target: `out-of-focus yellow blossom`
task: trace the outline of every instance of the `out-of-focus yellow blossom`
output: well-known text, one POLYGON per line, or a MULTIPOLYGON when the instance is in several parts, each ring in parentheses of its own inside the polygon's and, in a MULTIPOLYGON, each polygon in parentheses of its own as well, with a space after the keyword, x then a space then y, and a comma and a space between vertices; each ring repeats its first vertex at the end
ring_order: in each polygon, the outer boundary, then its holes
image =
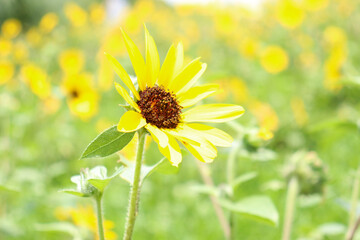
POLYGON ((72 74, 79 73, 83 68, 85 62, 85 58, 83 53, 80 50, 76 49, 70 49, 62 52, 59 57, 59 63, 62 70, 67 74, 72 74))
POLYGON ((337 6, 335 7, 339 10, 338 11, 342 17, 347 17, 353 14, 354 10, 357 9, 358 2, 356 1, 351 1, 353 0, 348 1, 342 0, 334 0, 334 2, 337 2, 337 6))
POLYGON ((277 18, 280 23, 280 24, 289 29, 293 29, 301 25, 305 16, 305 14, 303 10, 296 1, 292 0, 279 0, 279 1, 276 7, 276 14, 277 18))
POLYGON ((126 26, 126 30, 128 33, 135 34, 139 33, 142 27, 144 22, 147 22, 150 18, 151 14, 154 12, 155 8, 154 2, 149 0, 139 0, 141 1, 136 1, 136 3, 132 9, 132 10, 126 17, 124 21, 124 26, 126 26))
POLYGON ((334 26, 329 26, 324 30, 323 34, 323 38, 328 45, 332 46, 336 46, 343 45, 346 43, 347 39, 346 34, 344 30, 338 27, 334 26))
POLYGON ((87 22, 88 16, 85 10, 75 3, 74 2, 70 2, 65 5, 65 7, 64 11, 67 18, 74 27, 81 27, 85 26, 87 22))
POLYGON ((34 28, 29 29, 27 33, 26 34, 26 39, 31 45, 35 47, 40 45, 40 44, 42 40, 42 36, 38 29, 37 29, 33 27, 34 28))
POLYGON ((60 107, 61 103, 59 99, 51 96, 43 100, 43 109, 46 114, 53 114, 57 112, 60 107))
POLYGON ((124 55, 126 52, 126 48, 123 42, 123 41, 120 28, 118 27, 112 29, 107 33, 102 41, 102 46, 100 52, 101 56, 105 55, 102 53, 107 52, 112 52, 116 55, 124 55))
POLYGON ((254 100, 250 105, 249 109, 256 118, 258 121, 261 128, 264 128, 272 132, 273 132, 278 129, 279 121, 277 114, 276 113, 269 104, 254 100))
POLYGON ((300 64, 306 68, 310 68, 318 66, 319 62, 317 55, 312 52, 302 52, 299 56, 300 64))
MULTIPOLYGON (((80 205, 75 208, 66 208, 60 207, 55 209, 55 214, 54 212, 55 217, 61 221, 71 220, 76 226, 84 228, 92 232, 96 240, 99 239, 98 235, 97 222, 96 215, 91 205, 82 206, 80 205)), ((117 239, 117 234, 112 230, 115 226, 113 222, 105 219, 103 223, 104 225, 104 229, 105 239, 109 240, 113 240, 117 239)))
POLYGON ((49 12, 43 16, 40 21, 39 26, 40 30, 45 33, 48 33, 52 31, 57 25, 59 20, 57 15, 56 14, 52 12, 49 12))
POLYGON ((98 25, 102 23, 103 23, 104 20, 106 15, 105 13, 105 9, 103 5, 101 4, 95 3, 90 6, 90 19, 93 23, 98 25))
POLYGON ((29 84, 30 87, 33 93, 39 97, 39 98, 44 99, 50 96, 51 90, 51 86, 47 79, 48 77, 45 71, 39 67, 32 63, 27 63, 21 67, 21 75, 25 83, 29 84))
POLYGON ((324 69, 325 75, 324 83, 324 87, 332 91, 336 91, 342 88, 342 84, 339 82, 342 76, 341 69, 346 59, 347 55, 347 37, 345 32, 341 28, 334 26, 330 26, 325 29, 323 34, 323 38, 327 46, 326 46, 329 51, 329 55, 324 65, 324 69))
POLYGON ((269 46, 261 52, 260 57, 260 62, 263 68, 268 72, 274 74, 278 73, 284 70, 288 67, 289 61, 288 54, 281 47, 277 46, 269 46))
POLYGON ((230 77, 232 78, 221 79, 216 82, 220 85, 220 89, 224 90, 223 91, 219 91, 219 93, 215 95, 216 100, 220 102, 221 102, 227 99, 234 99, 237 103, 242 104, 246 104, 249 99, 249 96, 248 89, 245 82, 241 79, 236 77, 230 77))
POLYGON ((4 84, 10 80, 11 80, 14 75, 15 68, 13 64, 9 61, 5 60, 0 60, 0 85, 4 84))
POLYGON ((341 85, 340 80, 342 75, 341 72, 342 64, 339 60, 334 57, 329 57, 325 62, 324 67, 325 75, 324 84, 325 88, 326 88, 332 91, 336 91, 341 89, 342 87, 342 83, 341 85))
POLYGON ((214 18, 215 24, 215 29, 219 34, 227 36, 228 35, 234 35, 234 33, 238 33, 239 30, 237 26, 237 22, 235 18, 235 15, 231 14, 230 9, 224 9, 216 12, 215 19, 214 18))
POLYGON ((22 63, 26 60, 27 60, 29 53, 27 48, 24 43, 20 42, 16 42, 13 49, 13 55, 17 63, 22 63))
POLYGON ((274 135, 273 132, 272 133, 269 129, 262 127, 264 128, 260 128, 258 132, 258 137, 259 137, 264 140, 266 141, 272 139, 274 135))
POLYGON ((8 19, 3 23, 1 28, 3 36, 8 39, 12 39, 16 37, 21 32, 22 26, 20 21, 16 19, 12 18, 10 19, 8 19))
POLYGON ((303 0, 303 4, 305 9, 309 11, 318 11, 323 9, 327 7, 329 2, 329 0, 303 0))
POLYGON ((256 56, 258 49, 259 45, 257 41, 254 39, 247 37, 246 38, 242 40, 240 44, 238 49, 239 49, 240 54, 247 58, 252 58, 256 56))
POLYGON ((308 117, 309 118, 306 110, 305 105, 302 99, 298 97, 293 97, 291 101, 291 106, 295 120, 296 124, 301 127, 306 125, 308 121, 308 117))
POLYGON ((114 125, 115 124, 112 124, 109 120, 105 119, 99 119, 96 123, 96 131, 99 133, 103 132, 106 129, 114 125))
POLYGON ((108 60, 102 55, 100 58, 100 63, 98 75, 98 84, 101 90, 109 90, 112 86, 114 78, 114 74, 112 68, 112 67, 108 60))
POLYGON ((0 56, 7 56, 11 53, 13 46, 13 45, 11 41, 4 38, 1 38, 0 36, 0 56))
POLYGON ((68 103, 71 113, 83 120, 86 120, 92 117, 97 113, 98 109, 98 95, 94 88, 92 84, 92 79, 90 75, 85 73, 80 73, 82 74, 67 75, 63 81, 62 88, 66 95, 68 100, 68 103))
MULTIPOLYGON (((129 143, 129 144, 124 147, 120 152, 121 155, 125 157, 125 159, 131 161, 135 161, 137 145, 138 145, 138 133, 136 132, 133 138, 129 143)), ((149 137, 147 137, 145 143, 145 150, 150 146, 151 142, 151 138, 149 137)))

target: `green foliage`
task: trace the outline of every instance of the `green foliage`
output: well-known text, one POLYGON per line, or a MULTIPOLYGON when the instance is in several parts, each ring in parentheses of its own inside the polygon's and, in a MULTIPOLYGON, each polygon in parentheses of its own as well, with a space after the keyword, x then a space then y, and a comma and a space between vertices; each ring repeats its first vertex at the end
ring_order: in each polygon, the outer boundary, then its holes
POLYGON ((80 158, 80 159, 100 157, 105 157, 110 155, 119 151, 123 148, 130 142, 133 137, 135 133, 134 132, 130 133, 125 133, 117 131, 117 125, 109 128, 104 131, 98 136, 88 145, 83 153, 80 158))
POLYGON ((239 200, 241 201, 233 202, 223 199, 220 200, 220 205, 229 210, 240 214, 246 216, 248 216, 258 221, 260 221, 276 226, 279 224, 279 217, 278 212, 275 207, 272 201, 269 197, 265 196, 252 196, 239 200))

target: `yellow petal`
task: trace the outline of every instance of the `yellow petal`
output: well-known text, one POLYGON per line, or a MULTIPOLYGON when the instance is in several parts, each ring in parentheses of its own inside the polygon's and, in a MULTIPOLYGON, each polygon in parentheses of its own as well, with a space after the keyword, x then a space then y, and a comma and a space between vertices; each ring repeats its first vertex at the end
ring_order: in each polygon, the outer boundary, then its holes
POLYGON ((213 160, 217 155, 217 150, 215 146, 206 140, 202 142, 200 146, 192 145, 192 144, 187 142, 183 142, 184 145, 189 151, 191 153, 195 156, 194 157, 203 162, 209 163, 213 161, 213 160))
POLYGON ((126 86, 130 89, 136 98, 139 100, 140 98, 139 94, 136 89, 131 79, 125 70, 121 65, 114 57, 107 53, 105 53, 105 54, 107 58, 112 64, 113 68, 118 75, 126 86))
POLYGON ((200 142, 203 141, 203 137, 195 132, 195 135, 193 130, 194 129, 192 129, 188 127, 184 124, 179 124, 176 129, 163 129, 164 132, 173 136, 179 140, 179 141, 188 142, 192 144, 193 145, 200 146, 200 142))
POLYGON ((143 80, 143 76, 145 68, 145 63, 143 58, 139 50, 135 44, 125 32, 121 29, 122 33, 129 56, 133 66, 135 73, 136 74, 138 83, 141 90, 145 89, 147 83, 143 80))
POLYGON ((169 89, 173 91, 178 96, 190 89, 192 85, 194 85, 206 69, 206 64, 202 64, 199 60, 199 58, 198 58, 189 63, 183 70, 183 71, 176 76, 171 82, 169 86, 169 89))
POLYGON ((181 41, 179 44, 178 42, 178 45, 176 49, 176 58, 174 70, 174 76, 175 76, 182 70, 184 57, 183 45, 181 41))
POLYGON ((140 113, 133 111, 127 111, 121 118, 119 122, 117 127, 118 131, 123 132, 132 132, 137 130, 145 126, 146 125, 146 121, 142 116, 140 113))
POLYGON ((163 88, 167 88, 168 84, 172 79, 174 75, 175 64, 176 58, 176 50, 174 46, 172 45, 169 49, 167 54, 160 71, 158 79, 158 83, 159 85, 165 87, 163 88))
POLYGON ((162 131, 158 128, 157 127, 150 124, 147 124, 145 127, 150 133, 154 139, 159 145, 160 147, 165 148, 168 144, 168 137, 166 133, 162 131))
POLYGON ((197 133, 201 135, 211 143, 216 146, 226 147, 230 147, 232 145, 233 139, 230 135, 219 129, 209 126, 202 124, 195 123, 187 124, 188 128, 189 127, 194 130, 192 131, 197 131, 197 133))
POLYGON ((170 161, 172 165, 177 166, 182 161, 182 157, 180 148, 177 142, 174 137, 153 126, 149 124, 145 126, 147 130, 149 130, 150 133, 155 142, 158 144, 159 151, 170 161))
POLYGON ((146 79, 147 85, 151 87, 154 85, 157 79, 159 73, 160 67, 160 63, 159 56, 156 45, 153 38, 148 31, 146 27, 145 26, 145 30, 146 50, 146 75, 144 76, 146 79))
POLYGON ((232 120, 237 118, 241 116, 245 111, 242 107, 238 105, 228 104, 207 104, 203 105, 197 106, 183 113, 182 116, 184 122, 224 122, 232 120))
POLYGON ((185 108, 193 105, 205 98, 210 96, 214 94, 219 89, 219 85, 215 84, 206 84, 208 85, 197 86, 192 88, 185 93, 179 97, 178 101, 181 106, 185 108))
POLYGON ((115 82, 115 85, 116 89, 119 93, 129 105, 139 112, 141 111, 137 104, 136 103, 130 96, 128 92, 119 84, 115 82))

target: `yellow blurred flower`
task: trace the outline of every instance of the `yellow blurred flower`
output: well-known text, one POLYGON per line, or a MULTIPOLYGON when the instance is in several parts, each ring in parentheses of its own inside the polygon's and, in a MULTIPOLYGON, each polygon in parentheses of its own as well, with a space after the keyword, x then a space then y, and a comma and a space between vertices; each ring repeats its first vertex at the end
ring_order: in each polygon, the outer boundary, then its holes
POLYGON ((103 54, 102 55, 100 58, 100 63, 98 75, 98 85, 101 90, 109 90, 112 86, 114 78, 114 75, 113 70, 111 65, 103 54))
MULTIPOLYGON (((99 239, 98 235, 97 222, 96 215, 92 207, 93 206, 88 205, 84 206, 78 205, 77 208, 67 208, 59 207, 55 209, 55 217, 61 221, 71 220, 76 226, 84 228, 92 232, 96 240, 99 239)), ((113 240, 117 239, 117 234, 112 230, 115 226, 114 222, 105 219, 103 223, 104 223, 104 232, 106 240, 113 240)))
POLYGON ((52 31, 57 25, 59 20, 57 15, 56 14, 52 12, 49 12, 43 16, 40 21, 39 26, 40 30, 44 32, 44 33, 48 33, 52 31))
POLYGON ((21 75, 25 83, 29 84, 30 88, 35 95, 42 99, 45 99, 50 96, 51 92, 51 86, 47 79, 48 77, 45 71, 39 67, 32 63, 27 63, 21 67, 21 75))
POLYGON ((246 38, 242 40, 239 46, 239 51, 244 57, 248 58, 252 58, 256 56, 258 49, 259 45, 257 40, 247 37, 246 38))
POLYGON ((4 38, 1 38, 0 36, 0 56, 7 56, 11 53, 13 46, 13 45, 11 41, 4 38))
POLYGON ((65 5, 65 10, 64 8, 65 15, 70 22, 74 27, 81 27, 86 25, 88 16, 85 10, 75 3, 74 2, 70 2, 65 5))
POLYGON ((276 7, 276 14, 277 18, 281 25, 282 25, 287 28, 292 29, 293 29, 301 25, 305 16, 305 14, 303 10, 296 1, 292 0, 279 0, 279 1, 276 7))
POLYGON ((90 6, 90 17, 91 21, 95 24, 99 24, 103 23, 104 20, 106 15, 105 9, 103 5, 101 4, 95 3, 90 6))
POLYGON ((249 108, 252 113, 258 121, 261 128, 264 128, 272 132, 273 132, 278 129, 279 121, 278 117, 276 113, 269 104, 260 102, 256 100, 251 103, 249 108))
POLYGON ((61 103, 60 100, 54 97, 51 96, 43 100, 43 111, 47 114, 53 114, 57 112, 60 107, 61 103))
POLYGON ((26 39, 31 45, 35 47, 40 45, 38 44, 40 44, 42 40, 42 36, 38 29, 37 29, 33 27, 31 28, 30 28, 26 34, 26 39))
POLYGON ((287 53, 281 47, 277 46, 268 46, 266 49, 261 52, 260 57, 260 62, 263 68, 268 72, 274 74, 278 73, 284 70, 288 67, 289 61, 289 59, 287 53))
POLYGON ((258 132, 258 137, 259 137, 264 140, 266 141, 272 139, 274 135, 273 132, 272 133, 269 129, 262 127, 264 128, 260 128, 258 132))
POLYGON ((329 2, 329 0, 303 0, 303 4, 306 10, 311 11, 318 11, 323 9, 327 7, 329 2))
POLYGON ((79 73, 83 68, 85 62, 85 58, 83 53, 79 50, 77 49, 68 49, 70 50, 66 50, 61 53, 58 60, 61 68, 66 74, 72 74, 79 73))
POLYGON ((310 52, 303 52, 299 55, 299 59, 302 66, 306 68, 310 68, 317 67, 319 63, 319 59, 318 59, 317 55, 312 52, 308 51, 310 52))
POLYGON ((222 9, 224 10, 220 10, 216 11, 215 20, 214 18, 215 24, 215 30, 221 35, 234 35, 234 33, 238 33, 239 30, 237 26, 237 22, 235 18, 235 15, 231 14, 230 9, 222 9))
POLYGON ((86 120, 92 117, 97 113, 98 109, 98 95, 92 85, 92 79, 90 75, 86 73, 80 73, 82 74, 77 74, 66 76, 63 81, 62 88, 67 97, 68 103, 71 113, 83 120, 86 120))
POLYGON ((301 127, 306 125, 308 121, 308 117, 309 118, 306 110, 305 105, 302 99, 298 97, 293 97, 291 101, 291 106, 295 120, 296 124, 301 127))
POLYGON ((8 39, 12 39, 16 37, 21 32, 22 26, 20 21, 16 19, 13 18, 5 20, 1 27, 2 33, 3 36, 8 39))
POLYGON ((23 42, 18 42, 14 44, 13 50, 13 54, 14 58, 17 63, 22 63, 26 60, 27 60, 29 54, 28 50, 26 46, 23 42))
POLYGON ((248 89, 245 82, 241 79, 236 77, 232 77, 230 78, 221 79, 217 80, 217 82, 220 86, 221 91, 219 91, 219 93, 215 95, 215 98, 219 101, 223 101, 227 99, 231 99, 235 100, 236 103, 242 104, 246 104, 249 99, 249 96, 248 89))
POLYGON ((14 75, 15 69, 14 65, 9 61, 5 60, 0 60, 0 85, 4 84, 10 80, 11 80, 14 75))
POLYGON ((347 39, 346 34, 344 30, 338 27, 334 26, 329 26, 324 30, 323 34, 323 38, 328 45, 333 46, 343 45, 346 43, 347 39))

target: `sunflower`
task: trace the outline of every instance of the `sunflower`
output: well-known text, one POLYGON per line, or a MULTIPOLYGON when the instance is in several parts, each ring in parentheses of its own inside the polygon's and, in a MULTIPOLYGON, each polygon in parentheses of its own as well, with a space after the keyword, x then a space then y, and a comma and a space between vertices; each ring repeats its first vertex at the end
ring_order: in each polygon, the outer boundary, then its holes
POLYGON ((122 116, 117 126, 119 132, 133 132, 143 128, 147 130, 157 144, 160 151, 175 167, 182 161, 182 156, 178 141, 182 143, 198 160, 205 162, 211 162, 217 155, 216 146, 225 147, 231 146, 233 138, 221 130, 200 123, 205 122, 216 123, 229 121, 239 117, 245 112, 241 106, 230 104, 216 104, 194 105, 205 98, 217 92, 219 86, 212 84, 193 86, 204 72, 207 65, 200 62, 199 57, 183 67, 183 46, 181 42, 176 46, 171 46, 161 67, 157 48, 153 38, 145 27, 146 55, 144 59, 138 48, 122 29, 122 33, 137 79, 138 87, 135 86, 130 77, 121 65, 115 58, 105 52, 105 54, 124 84, 130 91, 132 95, 120 84, 115 83, 116 89, 129 105, 131 109, 122 116))

